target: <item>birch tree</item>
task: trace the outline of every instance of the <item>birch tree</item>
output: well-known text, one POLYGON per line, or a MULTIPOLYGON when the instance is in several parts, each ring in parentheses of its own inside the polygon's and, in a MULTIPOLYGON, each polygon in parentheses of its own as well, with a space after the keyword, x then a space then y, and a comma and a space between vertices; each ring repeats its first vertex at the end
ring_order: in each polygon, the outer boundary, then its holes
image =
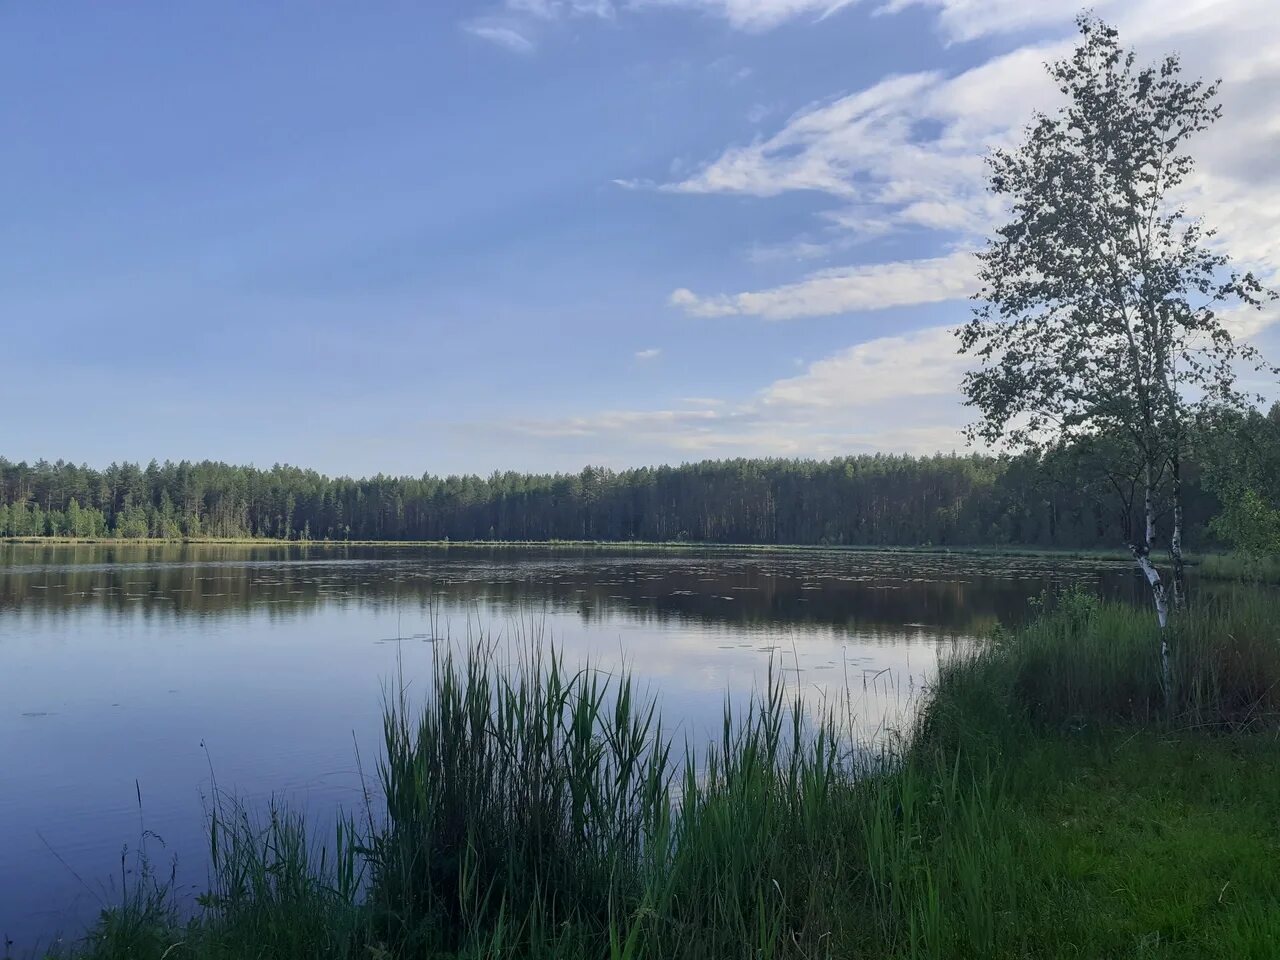
POLYGON ((1253 274, 1235 269, 1206 226, 1176 203, 1194 168, 1188 144, 1219 118, 1218 84, 1184 79, 1177 55, 1140 68, 1133 52, 1122 49, 1116 30, 1089 16, 1078 18, 1080 42, 1070 57, 1046 66, 1063 99, 1056 112, 1035 114, 1019 147, 989 155, 989 188, 1008 203, 1012 219, 996 231, 980 255, 980 289, 970 321, 959 330, 960 348, 977 362, 963 382, 967 403, 979 412, 970 437, 1039 453, 1080 443, 1112 451, 1108 476, 1125 515, 1126 545, 1149 585, 1159 623, 1164 679, 1168 682, 1166 626, 1170 612, 1185 603, 1181 491, 1188 421, 1198 407, 1245 405, 1235 377, 1240 365, 1265 366, 1254 348, 1234 338, 1223 315, 1227 309, 1258 307, 1271 296, 1253 274), (1161 515, 1166 514, 1173 573, 1171 589, 1151 557, 1161 515))

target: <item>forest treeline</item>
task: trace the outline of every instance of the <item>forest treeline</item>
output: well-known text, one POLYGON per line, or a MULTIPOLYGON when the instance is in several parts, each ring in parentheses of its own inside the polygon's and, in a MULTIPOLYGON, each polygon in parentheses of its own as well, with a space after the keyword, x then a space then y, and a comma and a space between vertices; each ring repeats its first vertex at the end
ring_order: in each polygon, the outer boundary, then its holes
MULTIPOLYGON (((1083 548, 1116 544, 1119 521, 1112 497, 1086 458, 1065 456, 1055 465, 1031 459, 948 454, 920 457, 876 454, 823 460, 735 459, 616 471, 595 467, 565 474, 496 473, 490 476, 331 478, 312 470, 279 465, 265 469, 214 462, 117 463, 101 470, 65 462, 13 462, 0 458, 0 535, 95 537, 264 537, 298 540, 540 540, 559 539, 873 545, 1010 545, 1083 548)), ((1209 523, 1221 506, 1192 462, 1186 487, 1187 528, 1193 545, 1214 540, 1209 523)), ((1253 416, 1251 422, 1271 428, 1266 440, 1280 448, 1280 413, 1253 416)), ((1207 455, 1219 458, 1222 444, 1205 443, 1207 455)), ((1216 430, 1237 432, 1238 424, 1216 430)))

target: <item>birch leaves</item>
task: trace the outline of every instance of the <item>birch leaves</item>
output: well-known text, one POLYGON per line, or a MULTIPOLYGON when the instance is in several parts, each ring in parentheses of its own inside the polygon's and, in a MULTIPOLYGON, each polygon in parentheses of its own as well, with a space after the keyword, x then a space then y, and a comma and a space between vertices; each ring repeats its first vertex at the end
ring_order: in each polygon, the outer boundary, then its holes
POLYGON ((1194 169, 1188 143, 1219 117, 1218 84, 1183 80, 1177 56, 1139 69, 1133 53, 1121 49, 1116 30, 1088 16, 1080 17, 1080 43, 1071 56, 1047 67, 1064 99, 1056 113, 1035 115, 1021 146, 989 156, 990 189, 1009 203, 1011 217, 979 255, 981 287, 971 319, 959 332, 960 349, 978 361, 962 383, 968 402, 980 415, 970 429, 971 438, 1020 450, 1045 451, 1104 438, 1124 452, 1116 457, 1113 484, 1124 505, 1128 541, 1145 573, 1155 517, 1178 517, 1179 473, 1189 418, 1197 407, 1246 405, 1235 378, 1241 364, 1268 370, 1254 348, 1231 337, 1221 312, 1242 305, 1256 307, 1272 296, 1250 272, 1239 272, 1213 243, 1213 233, 1176 203, 1194 169))

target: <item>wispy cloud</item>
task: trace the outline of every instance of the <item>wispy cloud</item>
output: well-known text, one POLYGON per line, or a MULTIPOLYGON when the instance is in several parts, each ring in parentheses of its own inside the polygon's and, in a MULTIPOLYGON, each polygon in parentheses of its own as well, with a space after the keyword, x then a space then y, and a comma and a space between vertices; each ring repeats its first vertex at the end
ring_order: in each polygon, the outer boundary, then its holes
POLYGON ((693 456, 761 455, 829 456, 867 449, 919 453, 962 447, 963 410, 958 402, 958 384, 962 366, 950 328, 939 326, 871 340, 809 364, 801 374, 776 380, 744 400, 691 396, 670 407, 651 410, 612 410, 572 417, 508 420, 501 429, 541 440, 578 440, 602 447, 624 445, 693 456))
MULTIPOLYGON (((877 10, 889 14, 915 5, 936 9, 939 27, 950 39, 963 40, 1037 27, 1054 29, 1056 39, 1026 44, 951 77, 934 70, 886 77, 866 88, 798 111, 770 135, 728 148, 690 174, 657 187, 680 194, 742 194, 764 198, 795 192, 825 193, 833 203, 820 213, 830 238, 818 244, 810 236, 759 247, 753 261, 817 258, 854 242, 909 230, 946 249, 973 249, 1003 217, 1003 208, 987 191, 983 157, 991 148, 1011 144, 1036 109, 1051 109, 1061 98, 1045 75, 1044 62, 1067 53, 1076 40, 1071 25, 1077 3, 1055 0, 1030 5, 1017 0, 892 0, 877 10)), ((1280 148, 1280 128, 1274 122, 1274 91, 1280 87, 1280 35, 1260 37, 1256 27, 1269 17, 1262 0, 1233 0, 1171 7, 1156 0, 1109 0, 1095 6, 1116 20, 1126 41, 1137 45, 1141 55, 1155 57, 1187 43, 1184 61, 1189 73, 1224 77, 1225 118, 1196 145, 1201 164, 1178 199, 1219 229, 1217 243, 1273 283, 1280 282, 1280 169, 1273 161, 1280 148)), ((962 253, 925 260, 830 269, 764 290, 709 296, 684 287, 673 292, 670 302, 695 316, 745 315, 784 319, 947 300, 973 292, 973 272, 962 253)), ((646 180, 627 180, 629 189, 653 188, 646 180)))
POLYGON ((758 264, 789 261, 804 261, 820 259, 829 255, 840 245, 835 242, 820 242, 802 238, 798 238, 776 244, 754 244, 746 251, 746 257, 750 262, 758 264))
MULTIPOLYGON (((1051 109, 1059 98, 1042 65, 1072 48, 1079 0, 887 0, 874 10, 886 16, 913 6, 934 11, 939 32, 953 43, 1032 32, 1034 38, 960 73, 925 71, 887 76, 857 91, 815 103, 776 123, 759 112, 749 122, 771 124, 763 135, 726 147, 701 164, 675 166, 657 178, 619 177, 617 185, 684 195, 733 194, 769 198, 799 191, 827 198, 819 230, 747 249, 752 262, 797 263, 851 250, 860 241, 909 231, 944 252, 938 256, 813 271, 797 268, 795 281, 721 294, 678 288, 669 301, 693 317, 756 317, 777 321, 955 300, 974 291, 976 264, 968 251, 1002 219, 1004 210, 987 194, 982 156, 991 148, 1014 142, 1036 109, 1051 109)), ((576 437, 589 446, 671 451, 692 456, 765 454, 823 456, 873 449, 920 453, 963 447, 960 430, 967 417, 958 388, 966 364, 948 327, 936 326, 855 342, 743 396, 678 400, 665 409, 611 411, 561 419, 517 421, 512 428, 536 437, 576 437)), ((1219 240, 1244 263, 1280 281, 1280 126, 1275 125, 1274 94, 1280 87, 1280 34, 1259 30, 1272 19, 1271 0, 1229 0, 1171 5, 1161 0, 1097 0, 1092 7, 1118 24, 1124 39, 1149 58, 1182 48, 1188 73, 1224 78, 1225 118, 1195 149, 1201 165, 1184 192, 1187 205, 1220 229, 1219 240)), ((763 30, 806 15, 815 20, 844 4, 787 0, 632 0, 617 11, 663 6, 709 13, 742 30, 763 30)), ((1235 333, 1273 337, 1280 312, 1239 311, 1226 318, 1235 333)))
POLYGON ((513 52, 525 54, 533 52, 535 48, 534 43, 513 26, 479 21, 472 21, 461 25, 465 31, 513 52))
POLYGON ((635 6, 672 7, 684 7, 704 11, 724 18, 735 28, 747 31, 761 31, 770 29, 792 19, 804 16, 816 19, 824 19, 857 1, 855 0, 634 0, 635 6))
POLYGON ((885 402, 925 396, 955 395, 966 365, 965 358, 958 356, 956 339, 951 328, 940 325, 898 336, 876 338, 852 346, 834 355, 811 364, 802 375, 773 382, 763 393, 763 401, 767 406, 797 408, 820 408, 849 410, 885 402))
POLYGON ((647 348, 635 352, 634 357, 637 361, 649 361, 658 358, 662 352, 660 348, 647 348))
POLYGON ((721 407, 726 403, 723 399, 707 397, 686 397, 680 399, 680 403, 687 406, 708 407, 721 407))
POLYGON ((543 438, 568 437, 593 437, 625 432, 630 435, 661 436, 701 428, 722 418, 723 414, 717 410, 695 407, 688 409, 629 410, 604 411, 594 414, 561 418, 518 418, 507 422, 515 432, 543 438))
MULTIPOLYGON (((834 201, 821 215, 834 228, 869 238, 904 229, 934 231, 949 244, 970 243, 989 232, 1002 216, 1001 206, 987 193, 983 156, 992 148, 1013 143, 1035 110, 1052 108, 1061 97, 1045 75, 1044 62, 1066 54, 1076 41, 1071 22, 1080 5, 1074 0, 1052 0, 1031 4, 1018 0, 891 0, 876 10, 889 14, 915 5, 937 10, 939 28, 951 39, 966 40, 1036 27, 1053 30, 1054 39, 1025 44, 953 76, 932 70, 885 77, 864 89, 800 110, 769 136, 727 148, 687 176, 659 185, 659 189, 684 194, 735 193, 767 198, 798 191, 825 193, 834 201)), ((1272 161, 1280 147, 1280 129, 1274 122, 1274 92, 1280 85, 1280 33, 1259 33, 1258 26, 1271 20, 1269 0, 1219 0, 1213 3, 1171 5, 1160 0, 1105 0, 1092 6, 1114 20, 1142 56, 1154 57, 1181 48, 1188 73, 1223 78, 1224 119, 1195 146, 1201 165, 1186 191, 1187 205, 1221 228, 1221 239, 1241 260, 1280 272, 1280 168, 1272 161)), ((632 189, 651 186, 646 180, 625 180, 632 189)))
POLYGON ((930 421, 936 414, 927 411, 922 421, 911 409, 904 409, 902 417, 886 419, 878 410, 874 415, 852 411, 828 411, 826 416, 794 416, 792 411, 780 408, 774 411, 756 404, 728 411, 703 409, 605 412, 595 415, 560 419, 518 420, 489 425, 490 429, 536 440, 589 443, 592 450, 645 449, 666 457, 781 456, 831 457, 856 452, 885 451, 922 454, 963 447, 963 438, 958 424, 930 421))
POLYGON ((593 16, 605 19, 614 16, 616 9, 612 0, 507 0, 506 8, 514 13, 523 13, 545 20, 549 20, 567 16, 593 16))
MULTIPOLYGON (((799 17, 808 17, 815 21, 823 20, 858 0, 499 0, 491 9, 488 17, 464 23, 464 29, 509 49, 527 53, 534 49, 534 42, 528 37, 529 28, 536 24, 548 25, 556 21, 581 18, 603 20, 612 20, 622 11, 630 12, 670 10, 683 10, 722 18, 736 29, 749 32, 764 32, 799 17)), ((753 74, 750 67, 739 67, 728 77, 731 83, 741 82, 753 74)))
POLYGON ((785 320, 936 302, 966 297, 973 292, 976 265, 972 254, 961 252, 938 258, 838 268, 812 273, 798 282, 760 291, 705 297, 683 288, 672 292, 669 302, 691 315, 700 317, 757 316, 769 320, 785 320))
POLYGON ((1118 0, 1095 0, 1085 5, 1078 0, 977 0, 888 0, 874 11, 878 14, 898 13, 913 6, 936 9, 939 28, 951 40, 965 41, 988 35, 1056 25, 1069 20, 1085 6, 1100 14, 1105 14, 1118 5, 1118 0))
POLYGON ((513 13, 525 13, 540 19, 551 20, 561 17, 590 17, 610 18, 614 13, 613 0, 507 0, 506 7, 513 13))
POLYGON ((1010 110, 1029 116, 1034 100, 1027 92, 1049 87, 1043 79, 1042 53, 1023 52, 950 80, 933 71, 887 77, 866 89, 805 109, 791 117, 776 133, 746 145, 731 147, 684 179, 662 185, 663 190, 684 194, 737 193, 766 198, 800 190, 831 195, 839 204, 825 213, 827 221, 846 231, 874 236, 901 227, 937 229, 978 235, 999 211, 985 190, 983 156, 988 147, 1008 140, 1010 110), (1011 82, 1016 95, 992 89, 1011 82))

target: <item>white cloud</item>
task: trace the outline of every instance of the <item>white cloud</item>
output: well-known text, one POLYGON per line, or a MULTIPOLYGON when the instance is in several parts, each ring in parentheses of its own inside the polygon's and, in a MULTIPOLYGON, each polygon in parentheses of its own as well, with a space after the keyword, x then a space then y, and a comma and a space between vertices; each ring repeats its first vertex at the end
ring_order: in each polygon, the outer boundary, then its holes
POLYGON ((512 26, 500 24, 481 22, 471 22, 463 24, 463 29, 476 36, 517 53, 531 53, 535 48, 533 42, 512 26))
POLYGON ((999 204, 987 194, 983 158, 989 148, 1009 142, 1011 117, 1028 118, 1034 106, 1053 94, 1041 67, 1050 50, 1038 48, 1020 50, 950 79, 934 71, 887 77, 868 88, 795 113, 775 134, 744 146, 731 147, 689 177, 663 185, 660 189, 681 193, 739 193, 768 198, 792 191, 814 191, 832 195, 840 204, 823 215, 842 230, 872 237, 902 227, 934 229, 974 237, 983 234, 999 214, 999 204))
POLYGON ((938 25, 949 39, 964 41, 991 34, 1005 33, 1037 27, 1051 26, 1070 20, 1085 6, 1102 16, 1117 5, 1117 0, 1094 0, 1086 5, 1079 0, 889 0, 877 9, 875 13, 896 13, 914 6, 933 8, 938 11, 938 25))
MULTIPOLYGON (((878 236, 897 229, 922 228, 970 242, 988 232, 1001 216, 1001 207, 987 192, 982 157, 991 148, 1013 142, 1036 108, 1051 108, 1059 97, 1044 73, 1043 62, 1065 54, 1076 41, 1071 21, 1079 6, 1076 2, 1005 0, 895 0, 880 10, 893 12, 912 5, 936 8, 941 29, 955 40, 1038 26, 1055 27, 1055 40, 1024 45, 949 78, 935 71, 887 77, 865 89, 800 111, 769 136, 729 148, 691 174, 660 187, 679 193, 741 193, 766 198, 793 191, 815 191, 831 195, 839 204, 821 214, 834 227, 864 236, 878 236)), ((1257 29, 1271 17, 1263 0, 1202 0, 1174 5, 1148 0, 1093 5, 1119 23, 1124 41, 1136 44, 1142 56, 1154 57, 1181 46, 1188 72, 1224 77, 1225 119, 1195 146, 1202 163, 1188 198, 1193 209, 1221 226, 1231 249, 1249 263, 1280 263, 1280 170, 1272 160, 1280 148, 1280 123, 1272 106, 1280 81, 1280 33, 1257 29)), ((647 186, 644 180, 629 180, 629 187, 647 186)))
POLYGON ((1258 334, 1280 322, 1280 306, 1273 302, 1264 304, 1262 308, 1236 307, 1220 314, 1220 321, 1233 338, 1247 340, 1254 338, 1258 334))
POLYGON ((826 425, 818 429, 798 430, 793 423, 766 422, 742 429, 718 431, 710 430, 687 433, 674 433, 666 438, 668 447, 690 457, 708 458, 734 456, 771 456, 829 458, 859 453, 886 452, 925 455, 944 450, 959 450, 965 446, 960 429, 947 426, 912 426, 899 429, 867 429, 856 421, 826 425))
POLYGON ((634 356, 637 361, 643 362, 655 359, 661 355, 662 351, 658 348, 647 348, 635 352, 634 356))
POLYGON ((593 15, 593 17, 613 17, 613 5, 610 0, 507 0, 507 9, 514 13, 526 13, 544 20, 548 20, 575 15, 593 15))
MULTIPOLYGON (((677 194, 734 194, 768 198, 799 191, 828 197, 820 231, 749 247, 751 262, 804 261, 851 248, 856 241, 904 230, 930 238, 936 250, 956 252, 918 259, 798 273, 796 281, 715 296, 678 288, 670 302, 693 316, 748 316, 779 320, 935 302, 966 296, 976 284, 970 248, 1002 218, 1003 210, 987 195, 982 157, 990 148, 1015 142, 1036 109, 1052 109, 1059 95, 1045 75, 1042 63, 1065 54, 1077 42, 1072 22, 1081 0, 889 0, 877 9, 887 15, 913 6, 934 11, 939 32, 954 43, 983 38, 1007 49, 960 74, 926 71, 885 77, 861 90, 808 106, 751 140, 727 147, 700 165, 672 167, 665 185, 634 176, 617 181, 630 189, 660 189, 677 194)), ((947 327, 931 327, 856 343, 738 398, 687 398, 669 409, 621 411, 515 424, 531 436, 577 438, 587 450, 615 446, 696 456, 767 455, 828 456, 871 449, 918 453, 962 448, 961 427, 968 418, 958 390, 965 364, 947 327)), ((1200 164, 1182 199, 1219 231, 1219 241, 1244 265, 1280 282, 1280 115, 1273 107, 1280 84, 1280 31, 1271 30, 1275 0, 1093 0, 1090 7, 1119 26, 1122 38, 1148 60, 1180 49, 1189 75, 1223 78, 1224 119, 1193 145, 1200 164)), ((833 4, 810 0, 635 0, 617 7, 682 7, 721 16, 737 29, 762 30, 799 17, 820 18, 833 4)), ((1235 334, 1273 341, 1280 310, 1231 312, 1224 320, 1235 334)))
POLYGON ((607 19, 615 15, 615 7, 612 0, 506 0, 506 8, 513 13, 530 15, 540 19, 549 20, 569 16, 591 16, 607 19))
POLYGON ((883 402, 923 396, 955 395, 967 361, 958 355, 956 339, 950 327, 934 327, 898 336, 877 338, 854 345, 839 353, 814 363, 802 375, 776 381, 763 392, 763 401, 767 406, 801 408, 853 409, 883 402))
POLYGON ((680 399, 680 403, 687 406, 706 407, 719 407, 724 405, 725 401, 717 398, 703 397, 686 397, 680 399))
MULTIPOLYGON (((884 451, 919 454, 962 448, 964 443, 959 424, 947 422, 930 409, 921 413, 904 407, 899 416, 886 417, 882 410, 836 408, 822 411, 820 416, 783 407, 769 410, 754 402, 723 410, 610 411, 591 416, 505 422, 490 428, 543 443, 579 444, 598 458, 599 451, 620 449, 642 450, 652 457, 796 456, 829 457, 853 453, 884 451)), ((637 463, 636 455, 610 458, 637 463)))
POLYGON ((669 302, 693 316, 716 317, 735 315, 758 316, 768 320, 783 320, 936 302, 966 297, 974 291, 976 262, 970 253, 960 252, 939 258, 838 268, 813 273, 798 282, 760 291, 705 297, 683 288, 672 292, 669 302))
POLYGON ((633 0, 633 6, 670 7, 684 7, 700 10, 723 17, 735 28, 748 31, 764 31, 796 17, 807 16, 817 19, 824 19, 857 1, 855 0, 633 0))
MULTIPOLYGON (((983 156, 993 147, 1014 143, 1035 109, 1052 109, 1060 97, 1044 73, 1044 62, 1065 55, 1077 41, 1072 21, 1079 4, 1055 0, 1030 5, 1020 0, 895 0, 878 9, 890 13, 913 5, 936 9, 941 30, 957 41, 1036 27, 1051 27, 1055 39, 1025 44, 951 77, 932 71, 886 77, 864 89, 799 111, 770 135, 727 149, 689 175, 659 187, 678 194, 731 193, 768 197, 799 191, 826 193, 834 202, 819 214, 837 238, 869 239, 900 230, 925 231, 944 249, 971 248, 1003 218, 1001 204, 987 192, 983 156)), ((1280 32, 1258 29, 1272 18, 1272 4, 1263 0, 1196 0, 1173 5, 1157 0, 1109 0, 1093 6, 1120 26, 1122 41, 1137 46, 1140 57, 1153 59, 1180 48, 1188 75, 1223 78, 1224 118, 1193 145, 1200 164, 1179 199, 1219 231, 1217 242, 1240 262, 1274 284, 1280 281, 1280 164, 1280 116, 1273 107, 1280 86, 1280 32)), ((800 316, 860 308, 865 267, 812 275, 761 293, 704 298, 684 289, 672 301, 698 315, 754 314, 800 316)), ((791 242, 798 254, 819 249, 804 237, 791 242)), ((909 295, 891 302, 926 302, 909 295)))
POLYGON ((618 443, 651 451, 658 456, 677 454, 695 457, 746 455, 834 456, 853 452, 879 450, 921 454, 964 447, 961 432, 964 416, 958 400, 958 382, 963 368, 950 328, 934 327, 871 340, 810 364, 802 374, 778 379, 746 400, 698 397, 684 398, 678 407, 654 410, 619 410, 555 419, 524 419, 508 423, 505 428, 525 437, 584 442, 592 451, 618 443))
POLYGON ((879 143, 904 141, 911 121, 901 107, 940 81, 936 73, 917 73, 888 78, 865 90, 794 115, 776 135, 745 146, 731 148, 689 178, 669 185, 664 189, 687 193, 735 192, 768 197, 795 190, 815 190, 852 198, 863 193, 851 175, 867 164, 869 151, 879 153, 879 143))
MULTIPOLYGON (((808 17, 816 21, 823 20, 858 0, 616 0, 505 0, 499 8, 503 16, 516 22, 521 20, 547 22, 569 18, 613 19, 620 9, 635 11, 643 9, 683 9, 720 17, 736 29, 752 32, 763 32, 798 17, 808 17)), ((505 30, 524 38, 515 25, 503 27, 485 28, 495 36, 481 35, 507 46, 511 38, 501 35, 505 30)), ((731 82, 739 82, 752 74, 750 68, 741 68, 730 78, 731 82)))
POLYGON ((688 409, 665 409, 645 411, 605 411, 597 414, 554 419, 536 418, 518 419, 510 422, 510 427, 519 433, 544 438, 567 437, 591 437, 620 433, 635 436, 684 432, 692 428, 704 428, 707 423, 720 419, 724 415, 717 410, 696 407, 688 409))

